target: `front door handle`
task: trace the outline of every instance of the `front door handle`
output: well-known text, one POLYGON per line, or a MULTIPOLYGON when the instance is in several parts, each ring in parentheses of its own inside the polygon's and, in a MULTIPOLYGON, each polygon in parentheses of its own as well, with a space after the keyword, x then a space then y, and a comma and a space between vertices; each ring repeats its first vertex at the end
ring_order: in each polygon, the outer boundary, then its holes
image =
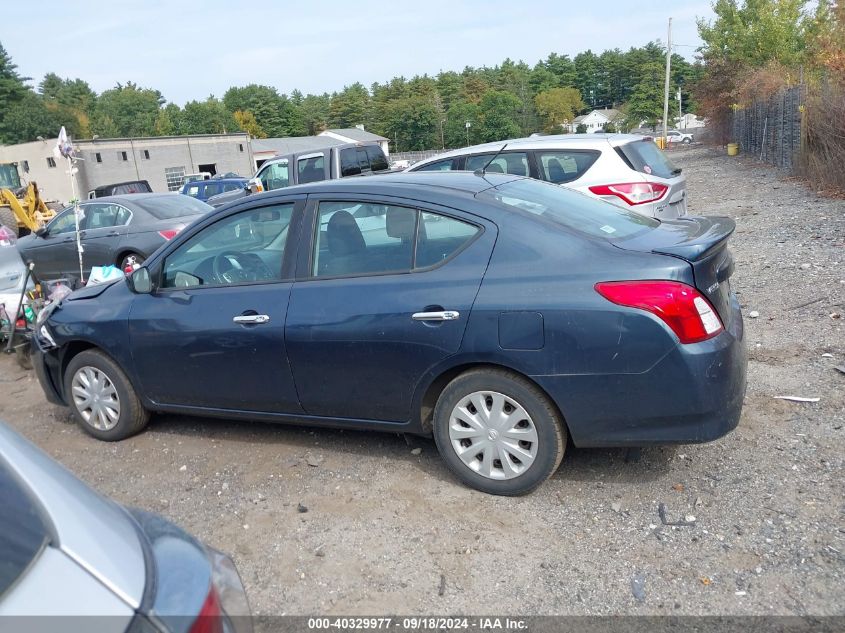
POLYGON ((460 315, 459 311, 447 310, 442 311, 428 312, 420 312, 412 314, 412 319, 418 321, 449 321, 458 319, 460 315))
POLYGON ((255 314, 253 315, 240 315, 233 317, 233 322, 239 324, 262 324, 266 323, 270 321, 270 317, 268 315, 260 314, 255 314))

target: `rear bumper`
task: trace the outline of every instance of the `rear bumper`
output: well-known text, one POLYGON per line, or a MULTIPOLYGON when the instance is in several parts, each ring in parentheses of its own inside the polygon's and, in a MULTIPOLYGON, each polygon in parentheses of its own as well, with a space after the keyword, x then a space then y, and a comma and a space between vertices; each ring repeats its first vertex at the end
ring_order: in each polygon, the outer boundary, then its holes
POLYGON ((59 362, 56 357, 40 350, 37 346, 33 343, 31 357, 32 363, 35 373, 48 401, 54 404, 62 406, 66 406, 66 402, 63 400, 60 389, 57 385, 57 378, 59 374, 59 362))
POLYGON ((560 407, 575 445, 581 447, 615 447, 708 442, 724 436, 738 426, 746 388, 746 350, 740 329, 738 336, 726 331, 713 339, 692 345, 679 345, 650 370, 641 374, 562 376, 537 376, 533 377, 552 397, 560 407))

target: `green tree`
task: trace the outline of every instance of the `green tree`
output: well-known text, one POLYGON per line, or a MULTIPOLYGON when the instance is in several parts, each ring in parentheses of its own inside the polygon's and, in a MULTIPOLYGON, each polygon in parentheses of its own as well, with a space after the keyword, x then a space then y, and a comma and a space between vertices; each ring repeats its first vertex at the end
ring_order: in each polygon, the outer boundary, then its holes
POLYGON ((11 144, 32 141, 41 136, 47 139, 56 137, 63 123, 54 112, 48 108, 40 97, 30 90, 23 92, 22 97, 16 100, 4 110, 0 119, 0 142, 11 144))
POLYGON ((221 101, 210 95, 205 101, 190 101, 183 108, 179 130, 181 134, 213 134, 228 133, 237 130, 238 126, 233 114, 228 111, 221 101))
POLYGON ((118 136, 122 137, 151 136, 155 134, 155 122, 164 99, 159 91, 140 87, 130 81, 125 85, 118 84, 115 88, 103 92, 98 98, 91 122, 92 132, 102 137, 118 136))
POLYGON ((569 87, 565 88, 555 88, 539 93, 535 98, 536 107, 544 121, 545 131, 561 133, 563 125, 572 121, 577 113, 585 108, 579 92, 574 88, 569 87))
POLYGON ((519 136, 521 129, 518 121, 522 104, 517 97, 507 92, 491 90, 484 94, 479 104, 480 117, 479 134, 481 141, 488 142, 502 140, 519 136))
POLYGON ((248 111, 252 113, 257 123, 266 134, 271 137, 282 137, 288 135, 287 98, 280 95, 275 88, 256 84, 252 84, 242 87, 233 87, 225 92, 222 101, 227 111, 231 113, 238 111, 248 111))
POLYGON ((805 45, 804 32, 807 16, 804 11, 808 0, 716 0, 712 7, 716 17, 712 22, 702 19, 698 21, 699 36, 704 43, 701 50, 705 60, 716 57, 729 61, 737 61, 752 67, 761 67, 769 62, 774 61, 788 67, 801 63, 805 45))
POLYGON ((332 94, 329 117, 330 126, 336 128, 350 128, 360 124, 369 125, 370 97, 369 93, 363 84, 358 82, 344 88, 340 93, 332 94))
POLYGON ((306 130, 309 135, 315 135, 328 128, 331 100, 329 94, 315 95, 308 95, 304 97, 300 106, 303 122, 306 130))
POLYGON ((477 143, 479 139, 480 129, 479 105, 462 101, 458 101, 453 103, 446 113, 446 122, 444 126, 445 143, 448 148, 457 148, 477 143), (470 128, 466 127, 466 122, 470 122, 470 128))
POLYGON ((665 74, 665 68, 659 64, 653 63, 647 66, 640 81, 634 88, 626 105, 628 116, 633 126, 637 126, 644 120, 649 127, 654 129, 662 118, 665 74))

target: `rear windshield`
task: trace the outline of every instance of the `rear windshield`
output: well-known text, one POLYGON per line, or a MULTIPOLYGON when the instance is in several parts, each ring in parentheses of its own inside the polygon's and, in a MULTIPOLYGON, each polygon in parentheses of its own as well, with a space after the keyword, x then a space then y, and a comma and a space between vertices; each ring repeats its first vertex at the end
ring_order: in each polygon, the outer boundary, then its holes
POLYGON ((134 200, 132 201, 158 219, 171 219, 186 216, 204 214, 213 208, 206 203, 188 196, 175 194, 141 200, 134 200))
POLYGON ((622 239, 656 228, 660 224, 657 220, 594 198, 573 190, 531 179, 519 179, 486 190, 478 194, 479 198, 491 200, 511 210, 533 215, 555 224, 595 237, 599 237, 611 240, 622 239))
POLYGON ((674 165, 671 161, 657 146, 652 140, 645 139, 641 141, 636 141, 622 145, 617 148, 636 171, 661 178, 671 179, 680 174, 681 170, 674 165))
POLYGON ((0 598, 22 575, 39 554, 48 541, 48 533, 28 493, 11 473, 4 462, 0 461, 0 530, 0 598))

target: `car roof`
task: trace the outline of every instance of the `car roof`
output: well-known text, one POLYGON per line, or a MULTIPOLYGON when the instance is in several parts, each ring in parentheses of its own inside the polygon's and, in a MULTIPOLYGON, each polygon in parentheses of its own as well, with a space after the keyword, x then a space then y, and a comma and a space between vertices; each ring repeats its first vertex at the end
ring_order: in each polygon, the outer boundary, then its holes
POLYGON ((610 133, 596 133, 592 134, 565 134, 530 137, 506 140, 481 144, 444 152, 435 156, 420 161, 411 166, 411 170, 435 161, 451 157, 482 153, 496 152, 505 147, 505 151, 525 150, 562 149, 607 149, 608 145, 615 147, 631 142, 646 140, 645 136, 632 134, 610 133))
POLYGON ((139 202, 147 202, 178 195, 178 192, 169 192, 165 193, 145 193, 123 194, 108 196, 82 201, 79 204, 102 203, 114 202, 130 206, 134 203, 139 202))
POLYGON ((403 172, 388 174, 327 180, 287 187, 258 195, 283 195, 289 193, 317 194, 324 193, 366 193, 388 195, 400 195, 404 192, 417 193, 421 189, 438 190, 444 193, 473 196, 482 191, 511 181, 526 178, 508 174, 488 173, 483 176, 465 171, 435 172, 403 172))

